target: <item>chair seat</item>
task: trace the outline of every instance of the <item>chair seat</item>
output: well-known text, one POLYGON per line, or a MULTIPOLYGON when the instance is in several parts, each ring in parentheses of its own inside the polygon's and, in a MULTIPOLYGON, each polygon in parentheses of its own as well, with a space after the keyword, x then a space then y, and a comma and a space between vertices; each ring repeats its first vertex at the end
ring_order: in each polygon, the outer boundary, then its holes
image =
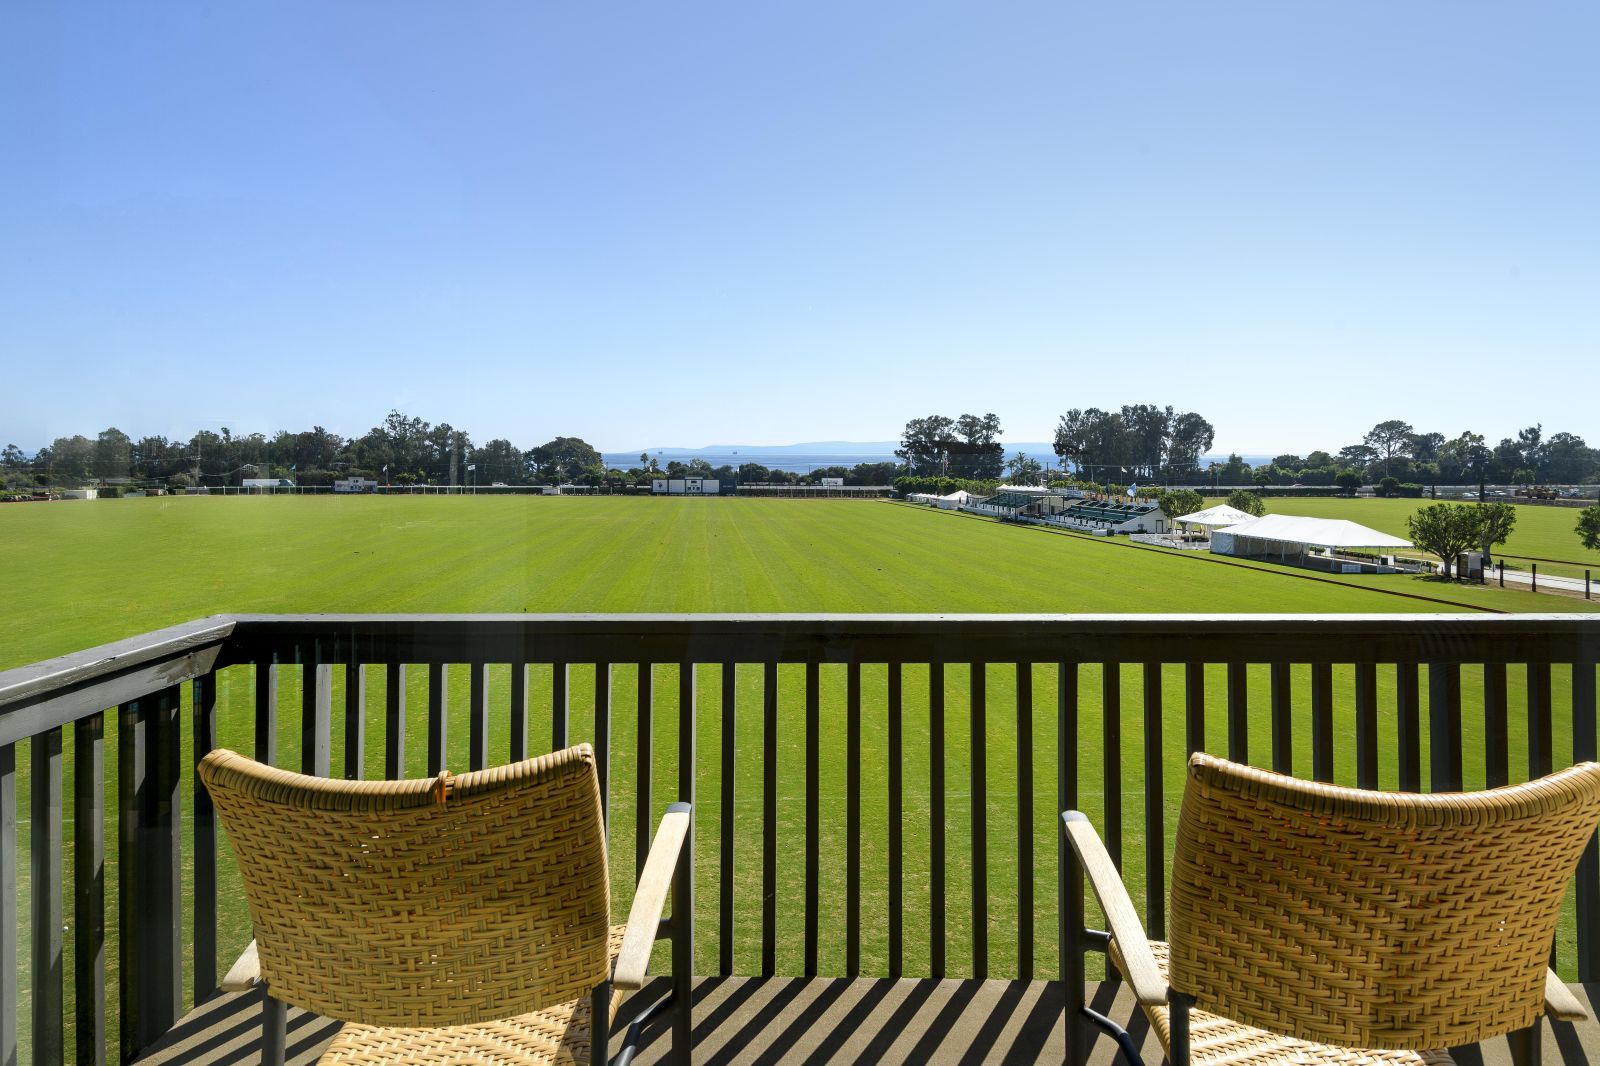
MULTIPOLYGON (((1322 1066, 1453 1066, 1455 1060, 1445 1051, 1375 1050, 1325 1045, 1269 1032, 1197 1009, 1190 1011, 1191 1063, 1195 1066, 1322 1066)), ((1170 1008, 1146 1008, 1164 1051, 1170 1052, 1170 1008)), ((1168 944, 1161 941, 1150 942, 1162 978, 1166 980, 1168 967, 1168 944)), ((1114 940, 1109 953, 1118 970, 1126 970, 1114 940)))
MULTIPOLYGON (((382 1027, 346 1022, 318 1063, 322 1066, 395 1066, 455 1064, 462 1066, 528 1066, 550 1064, 590 1064, 591 1039, 591 999, 585 998, 503 1020, 445 1027, 382 1027)), ((610 928, 609 952, 613 963, 619 952, 625 927, 618 925, 610 928)), ((623 996, 620 991, 613 993, 610 1014, 613 1019, 623 996)))

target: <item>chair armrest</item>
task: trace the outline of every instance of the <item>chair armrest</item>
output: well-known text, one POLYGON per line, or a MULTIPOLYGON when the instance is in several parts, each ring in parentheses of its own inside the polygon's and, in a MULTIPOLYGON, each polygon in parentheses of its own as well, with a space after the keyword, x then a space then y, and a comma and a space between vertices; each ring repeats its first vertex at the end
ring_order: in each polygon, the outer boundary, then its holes
POLYGON ((1545 1010, 1554 1020, 1574 1022, 1587 1021, 1590 1015, 1581 1002, 1552 970, 1547 970, 1545 993, 1545 1010))
POLYGON ((1168 1004, 1168 985, 1162 976, 1139 917, 1116 868, 1088 817, 1078 811, 1066 811, 1062 817, 1066 837, 1083 867, 1088 881, 1104 912, 1127 971, 1125 975, 1141 1006, 1160 1007, 1168 1004))
POLYGON ((250 990, 261 980, 256 941, 253 939, 222 980, 220 986, 223 992, 241 992, 250 990))
MULTIPOLYGON (((643 987, 651 954, 659 929, 665 904, 680 857, 680 853, 687 836, 691 819, 691 805, 684 803, 674 803, 668 807, 650 848, 628 917, 622 945, 614 967, 612 982, 615 988, 635 990, 643 987)), ((674 908, 673 921, 690 921, 686 906, 678 904, 674 908)))

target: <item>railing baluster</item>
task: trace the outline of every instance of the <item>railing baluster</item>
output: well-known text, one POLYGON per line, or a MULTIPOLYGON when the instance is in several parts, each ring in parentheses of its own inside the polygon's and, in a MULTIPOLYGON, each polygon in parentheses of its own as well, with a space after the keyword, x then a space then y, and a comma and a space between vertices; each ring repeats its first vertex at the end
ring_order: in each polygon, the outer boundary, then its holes
MULTIPOLYGON (((597 663, 595 667, 594 715, 595 719, 595 753, 603 820, 609 836, 609 776, 611 756, 611 692, 613 668, 611 663, 597 663)), ((517 715, 516 707, 520 705, 524 728, 523 736, 524 752, 522 757, 526 758, 526 663, 513 666, 513 677, 522 676, 524 683, 522 703, 513 702, 513 721, 517 715)))
POLYGON ((1397 714, 1397 753, 1400 791, 1421 792, 1420 696, 1417 663, 1401 663, 1396 666, 1397 714))
POLYGON ((850 978, 860 974, 861 797, 861 719, 860 664, 852 660, 847 666, 846 816, 847 830, 846 946, 846 973, 850 978))
POLYGON ((277 735, 278 680, 276 663, 262 660, 256 662, 254 669, 255 746, 254 759, 266 765, 276 765, 277 751, 277 735))
POLYGON ((1509 784, 1509 732, 1506 663, 1490 663, 1484 665, 1484 687, 1483 692, 1485 723, 1484 737, 1485 757, 1485 784, 1489 789, 1509 784))
MULTIPOLYGON (((1530 663, 1527 667, 1528 758, 1530 779, 1546 776, 1553 771, 1552 686, 1550 663, 1530 663)), ((1549 965, 1554 970, 1558 965, 1558 943, 1552 941, 1549 965)))
POLYGON ((944 978, 946 961, 945 824, 946 809, 945 778, 945 696, 944 665, 941 661, 929 664, 930 775, 930 977, 944 978))
POLYGON ((1018 967, 1014 979, 1028 981, 1033 980, 1035 926, 1034 903, 1034 845, 1033 706, 1032 663, 1017 663, 1016 668, 1017 847, 1018 895, 1018 967))
POLYGON ((1315 780, 1331 783, 1334 779, 1333 668, 1331 663, 1317 663, 1312 665, 1312 730, 1313 776, 1315 780))
POLYGON ((820 665, 810 661, 805 668, 805 721, 806 779, 803 935, 804 939, 803 972, 808 978, 818 974, 819 937, 820 735, 820 665))
POLYGON ((345 664, 344 693, 344 774, 346 779, 359 780, 364 778, 366 706, 366 665, 355 662, 345 664))
MULTIPOLYGON (((1600 970, 1600 837, 1592 834, 1582 853, 1576 875, 1576 902, 1578 977, 1580 981, 1593 981, 1600 970)), ((1573 756, 1575 762, 1595 760, 1597 756, 1595 661, 1580 659, 1572 664, 1571 695, 1573 730, 1573 756)))
POLYGON ((1205 667, 1204 663, 1190 662, 1185 665, 1185 714, 1186 754, 1192 755, 1196 752, 1205 750, 1206 740, 1205 699, 1205 667))
MULTIPOLYGON (((524 660, 511 663, 509 709, 509 761, 516 762, 527 759, 529 754, 528 735, 528 692, 527 677, 528 665, 524 660)), ((598 663, 596 669, 597 698, 602 669, 608 672, 610 667, 598 663)))
POLYGON ((1379 755, 1376 663, 1361 662, 1355 665, 1356 740, 1356 756, 1357 786, 1364 789, 1377 789, 1379 785, 1379 755))
POLYGON ((553 751, 564 750, 569 744, 570 720, 570 709, 569 688, 570 666, 565 663, 553 663, 552 669, 551 711, 552 727, 551 742, 553 751))
POLYGON ((486 662, 472 662, 469 669, 469 751, 468 755, 469 769, 475 771, 488 768, 489 701, 488 666, 486 662))
POLYGON ((973 977, 979 979, 987 978, 988 946, 986 743, 986 663, 970 664, 969 674, 970 756, 969 765, 972 829, 971 839, 972 939, 973 977))
MULTIPOLYGON (((1083 1005, 1084 960, 1081 953, 1073 950, 1076 940, 1072 925, 1073 915, 1077 915, 1081 925, 1083 887, 1080 868, 1075 879, 1065 876, 1069 866, 1064 833, 1056 832, 1058 869, 1058 963, 1061 981, 1066 989, 1067 1009, 1073 1018, 1078 1016, 1075 1010, 1083 1005)), ((1078 745, 1079 703, 1079 668, 1077 662, 1061 661, 1058 665, 1057 696, 1057 813, 1077 809, 1079 786, 1078 745)))
POLYGON ((721 718, 719 836, 719 975, 732 976, 734 939, 734 849, 736 828, 735 809, 737 717, 736 698, 736 663, 724 662, 721 671, 721 718))
POLYGON ((1534 663, 1527 666, 1528 716, 1528 754, 1530 779, 1549 775, 1553 769, 1552 700, 1551 668, 1549 663, 1534 663))
POLYGON ((119 903, 122 1057, 127 1060, 162 1036, 182 1014, 180 841, 178 689, 168 688, 122 706, 119 724, 120 857, 119 903))
POLYGON ((641 877, 652 837, 653 801, 653 666, 649 662, 638 663, 636 710, 637 767, 636 776, 636 865, 635 882, 641 877))
POLYGON ((327 778, 331 771, 331 731, 332 667, 318 662, 316 645, 308 647, 309 655, 303 657, 302 683, 301 754, 301 773, 327 778))
POLYGON ((1463 786, 1462 732, 1460 675, 1458 664, 1429 663, 1430 778, 1432 792, 1460 792, 1463 786))
POLYGON ((772 976, 775 972, 776 938, 776 857, 777 811, 778 673, 776 661, 764 663, 763 682, 763 794, 762 865, 762 976, 772 976))
POLYGON ((1165 871, 1167 858, 1164 840, 1163 714, 1162 668, 1160 663, 1147 662, 1143 664, 1145 815, 1146 919, 1150 936, 1165 940, 1165 871))
POLYGON ((448 681, 449 665, 444 663, 429 663, 428 668, 428 751, 427 774, 433 776, 446 769, 448 729, 448 681))
POLYGON ((888 923, 889 978, 896 979, 902 975, 903 967, 903 803, 903 664, 896 662, 887 667, 888 793, 888 923))
POLYGON ((53 1063, 63 1061, 65 1044, 62 887, 63 879, 63 733, 60 726, 35 734, 31 740, 30 814, 32 991, 32 1027, 33 1063, 53 1063))
MULTIPOLYGON (((689 829, 682 845, 687 858, 687 875, 675 874, 672 898, 673 934, 671 938, 673 996, 686 1005, 691 1001, 694 963, 693 917, 695 912, 695 833, 697 705, 695 664, 686 661, 679 664, 678 739, 678 801, 690 805, 689 829)), ((683 1050, 682 1057, 687 1061, 692 1038, 691 1010, 674 1011, 672 1047, 683 1050)))
MULTIPOLYGON (((194 870, 193 942, 194 946, 193 1003, 197 1005, 210 996, 217 986, 217 905, 215 812, 208 791, 196 773, 192 795, 194 870)), ((192 683, 193 758, 196 769, 205 755, 217 746, 217 675, 209 672, 192 683)))
POLYGON ((0 745, 0 1063, 10 1066, 18 1062, 18 1023, 17 1018, 19 983, 17 900, 16 773, 15 745, 0 745))
POLYGON ((1121 678, 1120 663, 1107 662, 1102 664, 1102 744, 1105 818, 1104 839, 1108 852, 1119 872, 1123 869, 1122 829, 1121 758, 1121 678))
POLYGON ((1249 754, 1248 687, 1247 665, 1243 663, 1229 662, 1226 669, 1227 689, 1228 759, 1241 764, 1248 763, 1249 754))
POLYGON ((1292 744, 1293 738, 1291 676, 1289 663, 1274 661, 1270 666, 1270 714, 1272 761, 1274 771, 1284 774, 1293 774, 1292 744))
POLYGON ((406 726, 406 672, 404 664, 392 663, 386 667, 385 721, 385 776, 386 780, 396 780, 404 778, 406 726))
MULTIPOLYGON (((105 1059, 105 988, 104 743, 105 713, 99 712, 74 723, 74 893, 75 1033, 78 1063, 99 1066, 105 1059)), ((199 813, 202 795, 209 812, 209 799, 200 788, 196 794, 196 991, 200 990, 200 969, 204 959, 200 913, 206 894, 201 891, 202 858, 210 855, 211 883, 209 902, 211 914, 211 986, 215 987, 215 837, 209 851, 200 847, 203 838, 199 813)), ((214 702, 216 675, 212 675, 211 697, 214 702)), ((215 744, 214 715, 210 743, 215 744)))

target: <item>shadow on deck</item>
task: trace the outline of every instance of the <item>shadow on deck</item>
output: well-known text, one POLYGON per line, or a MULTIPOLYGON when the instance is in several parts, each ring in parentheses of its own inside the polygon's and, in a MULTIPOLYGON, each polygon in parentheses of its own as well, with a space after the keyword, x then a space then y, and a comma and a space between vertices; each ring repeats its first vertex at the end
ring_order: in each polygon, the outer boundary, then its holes
MULTIPOLYGON (((742 978, 702 978, 695 985, 695 1062, 704 1066, 771 1066, 826 1063, 919 1063, 980 1064, 1060 1062, 1064 1054, 1063 999, 1058 986, 1044 982, 934 980, 742 978)), ((240 1066, 259 1062, 259 993, 217 996, 187 1015, 140 1063, 240 1066)), ((1544 1061, 1552 1066, 1577 1066, 1600 1061, 1600 1022, 1545 1024, 1544 1061)), ((1129 1025, 1150 1066, 1160 1066, 1163 1060, 1157 1041, 1136 1011, 1124 985, 1091 985, 1094 1008, 1129 1025)), ((314 1064, 339 1024, 291 1009, 289 1017, 290 1063, 314 1064)), ((1511 1061, 1504 1040, 1455 1051, 1460 1066, 1500 1066, 1511 1061)), ((660 979, 624 1003, 617 1019, 615 1053, 628 1023, 667 989, 660 979)), ((669 1039, 664 1021, 646 1033, 637 1064, 666 1062, 669 1039)), ((1095 1045, 1091 1066, 1111 1066, 1113 1044, 1103 1037, 1095 1045)), ((1600 985, 1572 986, 1583 1002, 1593 1004, 1600 985)))

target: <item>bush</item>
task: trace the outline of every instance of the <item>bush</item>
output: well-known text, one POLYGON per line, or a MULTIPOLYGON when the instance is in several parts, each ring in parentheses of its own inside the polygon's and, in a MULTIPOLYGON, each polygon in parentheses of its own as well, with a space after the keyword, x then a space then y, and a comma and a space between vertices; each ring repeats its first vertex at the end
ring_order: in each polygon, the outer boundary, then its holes
POLYGON ((1394 476, 1386 476, 1378 482, 1378 495, 1385 497, 1396 495, 1400 483, 1394 476))
POLYGON ((117 486, 105 486, 97 489, 97 496, 101 499, 115 499, 120 497, 123 493, 122 487, 117 486))
POLYGON ((1258 494, 1245 490, 1235 490, 1226 500, 1227 505, 1255 516, 1265 515, 1265 505, 1262 499, 1258 494))
POLYGON ((1354 495, 1362 483, 1362 475, 1354 469, 1346 469, 1341 471, 1335 476, 1334 483, 1345 491, 1347 495, 1354 495))
POLYGON ((1421 498, 1424 493, 1424 486, 1420 484, 1408 482, 1398 484, 1398 495, 1405 498, 1421 498))

